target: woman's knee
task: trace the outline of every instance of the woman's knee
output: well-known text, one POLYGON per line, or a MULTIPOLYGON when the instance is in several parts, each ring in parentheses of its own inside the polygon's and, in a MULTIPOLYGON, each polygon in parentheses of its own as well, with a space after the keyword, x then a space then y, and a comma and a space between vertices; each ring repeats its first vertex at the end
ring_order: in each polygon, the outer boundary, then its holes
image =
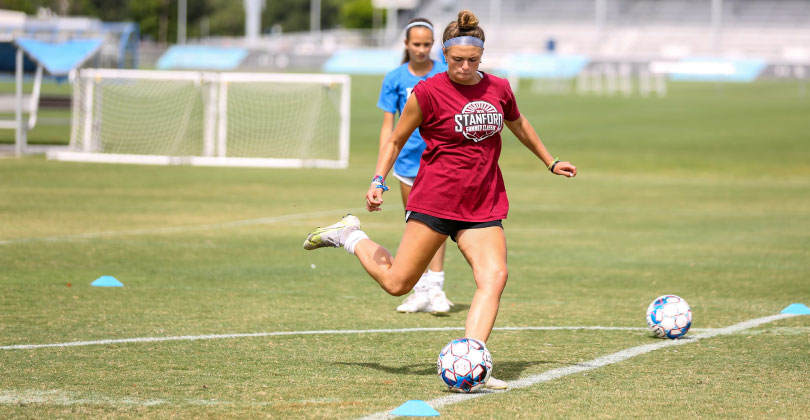
POLYGON ((476 277, 479 290, 480 289, 485 289, 501 293, 505 287, 508 277, 508 269, 504 266, 502 267, 495 267, 476 271, 476 277))
POLYGON ((383 288, 387 293, 393 296, 401 296, 407 294, 413 287, 409 288, 404 285, 398 284, 393 284, 383 288))
POLYGON ((383 286, 384 290, 391 295, 396 296, 401 296, 410 292, 421 276, 421 273, 417 273, 413 274, 409 274, 401 277, 393 276, 383 286))

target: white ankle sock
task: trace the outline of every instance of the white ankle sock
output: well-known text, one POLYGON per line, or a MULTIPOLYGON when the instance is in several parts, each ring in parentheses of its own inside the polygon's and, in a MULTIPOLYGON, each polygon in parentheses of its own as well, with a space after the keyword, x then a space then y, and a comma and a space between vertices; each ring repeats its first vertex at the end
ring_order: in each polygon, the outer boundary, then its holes
POLYGON ((443 289, 443 287, 445 276, 444 271, 440 271, 436 272, 429 269, 426 275, 427 281, 431 287, 438 287, 439 289, 443 289))
POLYGON ((346 239, 344 243, 344 249, 348 252, 353 255, 355 254, 355 248, 358 242, 363 239, 368 239, 368 237, 363 231, 358 229, 350 233, 346 239))
POLYGON ((423 273, 418 282, 414 285, 413 290, 415 292, 425 292, 429 289, 430 285, 428 281, 428 278, 427 273, 423 273))

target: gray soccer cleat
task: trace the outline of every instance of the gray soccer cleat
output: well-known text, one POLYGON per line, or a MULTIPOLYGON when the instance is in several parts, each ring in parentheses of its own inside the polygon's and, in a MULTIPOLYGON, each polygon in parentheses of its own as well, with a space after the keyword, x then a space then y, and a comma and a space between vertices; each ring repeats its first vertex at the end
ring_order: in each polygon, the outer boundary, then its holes
POLYGON ((354 231, 360 229, 361 224, 358 218, 348 213, 341 221, 329 226, 317 229, 309 234, 303 245, 304 249, 311 250, 323 247, 342 247, 349 234, 354 231))

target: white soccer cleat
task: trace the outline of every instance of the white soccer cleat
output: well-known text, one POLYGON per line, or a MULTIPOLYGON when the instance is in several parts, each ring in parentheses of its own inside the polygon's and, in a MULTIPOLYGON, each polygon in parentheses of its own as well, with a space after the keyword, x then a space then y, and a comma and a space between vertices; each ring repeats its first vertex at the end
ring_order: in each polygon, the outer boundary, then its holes
POLYGON ((499 390, 503 390, 508 388, 508 384, 505 381, 497 379, 493 377, 490 377, 485 384, 486 389, 499 390))
POLYGON ((427 292, 415 291, 405 299, 396 309, 398 312, 405 313, 429 312, 431 308, 431 299, 427 292))
MULTIPOLYGON (((508 388, 508 384, 504 381, 497 379, 491 376, 483 386, 483 388, 491 390, 504 390, 508 388)), ((456 388, 448 387, 449 391, 457 393, 467 393, 469 392, 456 388)), ((475 388, 476 391, 481 389, 480 385, 475 388)))
POLYGON ((311 250, 323 247, 342 247, 346 239, 351 232, 360 229, 361 224, 358 218, 348 213, 341 221, 329 226, 317 229, 309 234, 303 245, 304 249, 311 250))
POLYGON ((449 313, 451 308, 453 304, 446 296, 445 292, 441 289, 432 289, 428 292, 430 304, 430 308, 429 312, 434 313, 449 313))

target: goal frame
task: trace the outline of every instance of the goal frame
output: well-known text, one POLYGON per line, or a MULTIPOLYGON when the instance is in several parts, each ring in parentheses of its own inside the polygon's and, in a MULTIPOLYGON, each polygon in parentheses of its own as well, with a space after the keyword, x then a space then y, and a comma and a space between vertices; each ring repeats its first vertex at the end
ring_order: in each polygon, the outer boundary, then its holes
POLYGON ((160 165, 220 166, 240 167, 306 168, 310 167, 339 169, 348 168, 350 133, 350 103, 351 81, 349 76, 344 74, 315 74, 167 71, 109 69, 83 69, 70 75, 74 88, 74 98, 70 146, 68 151, 54 150, 47 152, 47 158, 60 161, 160 165), (259 157, 227 157, 227 106, 228 85, 249 82, 337 84, 341 86, 339 109, 338 159, 279 158, 259 157), (93 138, 93 125, 95 120, 93 96, 95 84, 102 79, 180 81, 200 83, 207 92, 209 100, 204 103, 203 156, 178 156, 143 154, 123 154, 92 152, 93 138), (83 101, 76 100, 76 86, 82 80, 91 82, 83 91, 83 101), (79 126, 83 126, 82 139, 77 139, 79 126))

